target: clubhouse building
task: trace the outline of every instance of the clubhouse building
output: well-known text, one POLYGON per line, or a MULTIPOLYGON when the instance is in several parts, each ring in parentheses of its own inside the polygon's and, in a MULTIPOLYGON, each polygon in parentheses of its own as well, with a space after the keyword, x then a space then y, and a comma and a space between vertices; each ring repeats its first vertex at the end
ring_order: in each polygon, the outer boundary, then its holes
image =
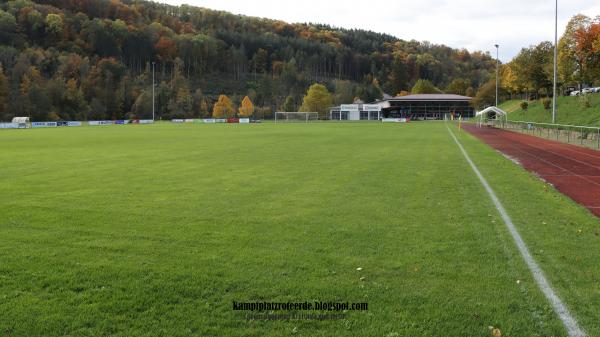
POLYGON ((392 97, 386 97, 382 100, 367 104, 360 101, 355 101, 354 104, 344 104, 330 109, 330 119, 335 120, 378 120, 384 118, 407 118, 411 120, 440 120, 449 115, 460 116, 467 118, 475 117, 475 109, 470 104, 472 97, 449 94, 415 94, 406 96, 392 97))

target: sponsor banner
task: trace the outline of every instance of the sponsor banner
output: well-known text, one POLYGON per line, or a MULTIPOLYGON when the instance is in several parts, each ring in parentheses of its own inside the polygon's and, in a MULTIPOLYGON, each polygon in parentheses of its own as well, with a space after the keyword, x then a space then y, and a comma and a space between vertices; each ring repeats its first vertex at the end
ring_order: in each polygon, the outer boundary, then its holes
POLYGON ((340 110, 343 111, 359 111, 359 105, 357 104, 343 104, 340 106, 340 110))
POLYGON ((184 119, 184 122, 187 123, 193 123, 194 121, 194 119, 184 119))
POLYGON ((144 120, 139 120, 139 124, 153 124, 154 122, 154 120, 148 119, 144 120))
POLYGON ((101 120, 103 121, 88 121, 88 125, 92 126, 105 125, 112 125, 113 123, 113 121, 105 120, 101 120))
POLYGON ((127 121, 125 120, 116 120, 114 123, 118 125, 122 125, 127 124, 127 121))
POLYGON ((19 123, 0 123, 0 129, 15 129, 19 128, 19 123))
POLYGON ((76 121, 61 121, 57 122, 57 124, 58 127, 67 126, 81 126, 82 124, 82 122, 76 121))
POLYGON ((202 119, 203 123, 216 123, 216 120, 214 119, 202 119))
POLYGON ((57 127, 57 122, 32 122, 31 124, 32 128, 50 127, 57 127))
POLYGON ((226 123, 227 121, 227 119, 215 119, 215 123, 226 123))
POLYGON ((239 123, 239 119, 237 118, 228 118, 227 121, 227 123, 239 123))
POLYGON ((381 118, 382 122, 392 122, 401 123, 405 123, 409 122, 409 119, 405 118, 381 118))
POLYGON ((243 124, 250 123, 250 119, 248 118, 240 118, 239 121, 239 123, 245 123, 243 124))
POLYGON ((381 110, 381 106, 377 104, 364 104, 362 108, 363 108, 363 111, 376 112, 380 112, 381 110))
POLYGON ((175 123, 184 123, 184 119, 172 119, 172 122, 175 123))

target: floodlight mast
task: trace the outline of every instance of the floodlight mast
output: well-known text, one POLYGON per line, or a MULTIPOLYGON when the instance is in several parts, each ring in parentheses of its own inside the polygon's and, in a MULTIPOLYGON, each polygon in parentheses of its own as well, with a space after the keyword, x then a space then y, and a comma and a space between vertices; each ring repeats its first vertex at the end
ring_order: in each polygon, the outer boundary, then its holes
POLYGON ((558 4, 558 0, 555 0, 555 20, 554 43, 554 49, 553 72, 553 93, 552 116, 552 124, 556 123, 556 118, 557 96, 557 18, 558 4))
POLYGON ((498 96, 499 78, 499 44, 495 44, 496 50, 497 50, 496 65, 496 84, 495 101, 495 105, 497 108, 498 104, 498 96))
POLYGON ((152 65, 152 119, 154 122, 155 118, 155 63, 153 60, 152 65))

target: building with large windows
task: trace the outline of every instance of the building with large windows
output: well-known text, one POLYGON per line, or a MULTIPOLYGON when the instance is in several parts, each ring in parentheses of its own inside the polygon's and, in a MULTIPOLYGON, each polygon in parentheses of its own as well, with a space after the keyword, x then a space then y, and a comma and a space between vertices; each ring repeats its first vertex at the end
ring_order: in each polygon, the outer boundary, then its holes
POLYGON ((337 107, 332 107, 330 110, 330 120, 379 120, 382 118, 381 113, 382 106, 379 104, 365 104, 361 102, 355 102, 355 104, 343 104, 337 107))
POLYGON ((382 118, 407 118, 411 120, 439 120, 451 115, 469 118, 475 116, 475 111, 471 104, 472 97, 449 94, 417 94, 397 97, 388 97, 380 101, 373 102, 372 104, 348 104, 330 108, 330 118, 334 120, 378 120, 382 118))

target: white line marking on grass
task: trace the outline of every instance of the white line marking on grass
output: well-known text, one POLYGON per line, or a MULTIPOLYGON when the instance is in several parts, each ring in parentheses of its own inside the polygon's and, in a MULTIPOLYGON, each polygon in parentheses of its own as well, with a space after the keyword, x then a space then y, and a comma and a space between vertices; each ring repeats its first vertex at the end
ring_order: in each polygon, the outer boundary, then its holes
POLYGON ((506 210, 487 181, 480 172, 462 145, 447 125, 447 129, 472 169, 481 182, 502 218, 515 242, 523 258, 531 271, 538 286, 552 305, 554 310, 561 320, 565 327, 570 337, 586 337, 586 333, 579 325, 576 320, 570 313, 563 301, 559 298, 551 287, 543 272, 530 253, 528 248, 513 223, 506 210))

